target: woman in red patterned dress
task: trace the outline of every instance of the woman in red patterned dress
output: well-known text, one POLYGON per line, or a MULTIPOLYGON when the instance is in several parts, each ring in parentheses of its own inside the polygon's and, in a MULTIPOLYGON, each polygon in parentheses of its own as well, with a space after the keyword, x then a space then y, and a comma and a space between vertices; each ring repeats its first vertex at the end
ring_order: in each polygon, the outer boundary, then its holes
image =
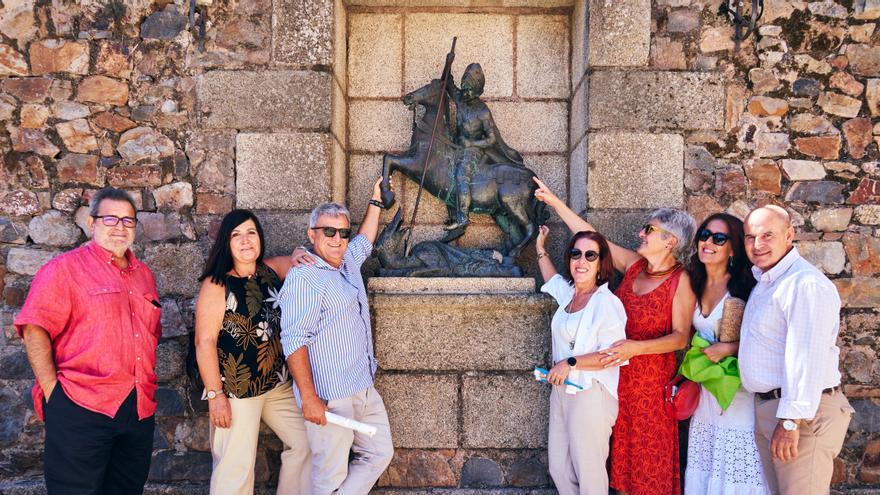
MULTIPOLYGON (((680 262, 686 259, 690 239, 694 236, 695 222, 687 212, 671 209, 660 209, 653 212, 639 234, 641 242, 635 252, 609 242, 614 267, 625 275, 616 293, 627 313, 626 338, 603 351, 607 356, 602 360, 608 367, 628 364, 621 367, 619 387, 619 414, 613 430, 611 457, 611 486, 621 494, 638 495, 679 495, 681 491, 677 421, 665 415, 663 404, 663 387, 676 373, 675 351, 687 347, 696 300, 688 277, 680 262)), ((535 193, 536 198, 553 207, 572 232, 597 230, 570 209, 539 180, 534 179, 539 186, 535 193)))

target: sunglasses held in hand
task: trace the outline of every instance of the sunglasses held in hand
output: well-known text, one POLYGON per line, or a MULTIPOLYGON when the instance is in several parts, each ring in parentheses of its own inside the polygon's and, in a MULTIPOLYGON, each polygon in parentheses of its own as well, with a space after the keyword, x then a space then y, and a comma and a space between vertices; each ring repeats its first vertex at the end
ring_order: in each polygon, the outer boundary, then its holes
POLYGON ((349 239, 352 232, 351 228, 320 227, 319 227, 312 227, 311 230, 321 230, 326 238, 332 238, 338 233, 341 239, 349 239))

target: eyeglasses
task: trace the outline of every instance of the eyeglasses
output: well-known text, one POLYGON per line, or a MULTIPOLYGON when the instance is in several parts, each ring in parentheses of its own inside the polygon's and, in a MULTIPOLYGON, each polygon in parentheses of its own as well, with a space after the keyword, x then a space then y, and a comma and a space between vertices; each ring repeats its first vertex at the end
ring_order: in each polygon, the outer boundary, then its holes
POLYGON ((699 232, 698 237, 698 241, 705 242, 711 238, 713 243, 717 246, 723 246, 728 240, 730 238, 727 234, 719 232, 712 232, 707 229, 704 229, 699 232))
POLYGON ((96 219, 100 219, 104 226, 112 227, 115 226, 121 221, 123 226, 127 228, 135 228, 137 223, 137 219, 133 217, 120 217, 112 215, 93 215, 92 218, 96 219))
POLYGON ((652 224, 645 224, 641 230, 644 231, 646 236, 650 234, 655 231, 666 234, 675 236, 671 232, 652 224))
POLYGON ((583 255, 587 261, 592 262, 598 259, 600 255, 596 251, 588 250, 584 252, 576 248, 572 248, 569 253, 571 260, 578 260, 583 255))
POLYGON ((333 238, 338 232, 341 239, 348 239, 351 235, 352 230, 349 228, 322 227, 312 227, 311 230, 321 230, 326 238, 333 238))

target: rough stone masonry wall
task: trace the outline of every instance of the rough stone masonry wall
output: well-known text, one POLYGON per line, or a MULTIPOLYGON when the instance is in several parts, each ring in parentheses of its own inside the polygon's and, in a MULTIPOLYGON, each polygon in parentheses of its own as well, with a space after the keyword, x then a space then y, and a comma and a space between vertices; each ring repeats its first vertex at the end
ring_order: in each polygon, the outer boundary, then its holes
POLYGON ((611 232, 635 232, 640 211, 628 215, 625 209, 683 205, 699 219, 722 209, 742 217, 750 208, 767 203, 783 204, 793 214, 799 250, 836 282, 844 303, 839 342, 845 391, 857 411, 836 467, 834 484, 877 487, 880 482, 880 367, 877 363, 880 295, 880 155, 877 148, 880 138, 880 33, 875 32, 880 3, 872 0, 803 2, 790 0, 766 0, 759 31, 734 53, 731 24, 716 14, 721 0, 594 0, 589 3, 588 63, 590 68, 587 121, 587 200, 589 215, 611 232))
MULTIPOLYGON (((188 1, 65 1, 5 0, 0 8, 0 145, 0 268, 3 333, 0 337, 0 474, 4 483, 40 477, 43 425, 32 413, 29 396, 31 372, 11 321, 25 298, 31 277, 48 258, 85 240, 83 229, 88 196, 107 184, 132 191, 140 209, 135 252, 155 270, 161 299, 164 336, 158 348, 159 407, 150 483, 178 485, 184 481, 203 486, 212 471, 205 404, 190 394, 183 374, 187 335, 192 329, 196 279, 220 216, 236 205, 258 210, 269 233, 270 251, 278 254, 303 241, 307 212, 318 202, 345 197, 331 177, 344 158, 337 125, 332 122, 334 67, 333 35, 345 9, 331 1, 264 0, 216 1, 208 9, 204 40, 185 30, 188 1)), ((281 443, 267 434, 256 459, 256 483, 270 486, 277 475, 281 443)))
MULTIPOLYGON (((720 209, 742 214, 754 205, 776 201, 790 208, 797 222, 800 249, 837 282, 845 301, 840 344, 846 391, 857 410, 834 480, 841 487, 880 487, 880 367, 877 363, 880 295, 880 157, 874 125, 880 112, 880 34, 874 33, 880 5, 876 0, 819 1, 768 0, 760 33, 733 54, 729 24, 715 14, 720 0, 449 1, 213 0, 204 41, 185 31, 184 1, 3 0, 0 15, 0 277, 3 300, 0 316, 0 477, 7 483, 39 477, 43 428, 30 409, 31 372, 11 322, 37 269, 54 254, 83 241, 84 202, 93 191, 107 184, 130 189, 142 208, 136 250, 156 271, 162 299, 165 336, 159 347, 160 406, 151 481, 156 486, 203 485, 211 470, 204 405, 189 394, 182 374, 186 335, 191 329, 196 275, 220 215, 236 205, 257 209, 267 228, 271 252, 279 253, 302 241, 306 212, 317 200, 338 199, 362 205, 379 150, 406 146, 408 113, 394 100, 439 69, 451 35, 430 22, 447 15, 464 34, 475 32, 472 20, 489 22, 492 39, 461 38, 457 74, 473 59, 487 67, 489 99, 507 139, 579 209, 620 242, 631 242, 644 212, 657 206, 684 206, 698 217, 720 209), (565 45, 570 58, 541 65, 549 43, 565 45), (364 117, 372 106, 390 117, 384 133, 364 117), (555 142, 559 134, 534 139, 548 126, 568 134, 568 145, 555 142), (414 46, 430 54, 433 66, 418 66, 414 46), (386 65, 384 56, 396 53, 399 65, 386 65), (419 25, 429 25, 424 36, 412 36, 419 25), (530 30, 549 39, 523 37, 530 30), (559 80, 560 65, 571 75, 559 80), (496 42, 508 38, 515 49, 496 42)), ((495 450, 492 459, 507 484, 546 486, 546 473, 536 474, 534 444, 521 451, 495 450)), ((280 443, 267 433, 257 459, 257 484, 271 487, 280 443)), ((421 460, 416 452, 383 477, 383 484, 405 486, 421 460)), ((465 457, 448 453, 452 474, 440 484, 458 486, 465 457)), ((493 235, 491 226, 476 221, 481 233, 467 242, 479 243, 493 235)), ((424 220, 436 224, 442 216, 429 200, 424 220)), ((403 205, 413 190, 399 181, 403 205)), ((443 468, 432 456, 420 466, 443 468)), ((475 473, 494 472, 489 464, 475 473)))

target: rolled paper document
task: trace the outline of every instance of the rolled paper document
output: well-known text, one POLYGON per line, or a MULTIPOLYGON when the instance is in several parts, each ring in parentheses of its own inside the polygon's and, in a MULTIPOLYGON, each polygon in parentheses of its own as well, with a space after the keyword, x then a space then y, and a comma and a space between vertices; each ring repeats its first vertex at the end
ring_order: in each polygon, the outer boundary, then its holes
POLYGON ((326 412, 325 414, 327 422, 333 424, 354 430, 372 437, 376 434, 377 430, 375 426, 370 425, 348 418, 330 412, 326 412))
POLYGON ((719 329, 718 338, 720 342, 736 342, 740 340, 740 331, 746 302, 736 297, 728 297, 724 302, 721 319, 719 323, 719 329))
MULTIPOLYGON (((534 376, 537 381, 543 382, 547 382, 546 378, 548 374, 548 370, 538 367, 536 367, 533 372, 534 376)), ((570 381, 566 379, 563 384, 574 387, 580 390, 583 390, 583 387, 570 381)))

